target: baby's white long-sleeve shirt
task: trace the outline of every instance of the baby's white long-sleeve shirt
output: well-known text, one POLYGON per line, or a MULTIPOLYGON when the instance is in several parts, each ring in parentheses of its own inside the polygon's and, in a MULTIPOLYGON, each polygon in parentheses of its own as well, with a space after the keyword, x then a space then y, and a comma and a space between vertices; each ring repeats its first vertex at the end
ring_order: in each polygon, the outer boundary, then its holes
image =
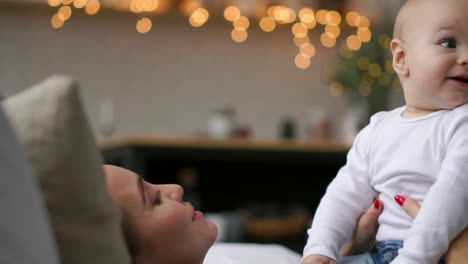
POLYGON ((401 107, 389 112, 381 112, 374 115, 369 124, 358 134, 347 157, 347 164, 342 168, 329 186, 315 214, 312 226, 308 231, 309 237, 303 256, 318 254, 338 259, 339 248, 351 237, 358 217, 371 205, 373 198, 378 198, 384 203, 384 209, 379 219, 379 226, 376 241, 397 240, 404 240, 404 246, 392 264, 429 264, 436 263, 448 248, 450 241, 468 225, 468 103, 451 110, 440 110, 424 116, 406 119, 400 116, 405 108, 401 107), (397 195, 407 195, 423 205, 416 219, 411 219, 393 199, 397 195))

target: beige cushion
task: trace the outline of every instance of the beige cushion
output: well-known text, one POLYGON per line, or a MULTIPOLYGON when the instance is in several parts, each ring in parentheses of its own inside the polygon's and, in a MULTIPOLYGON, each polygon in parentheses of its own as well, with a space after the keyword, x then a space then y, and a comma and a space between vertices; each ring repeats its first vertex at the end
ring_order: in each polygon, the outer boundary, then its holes
POLYGON ((36 177, 33 177, 32 171, 21 147, 18 143, 9 122, 6 118, 3 111, 0 106, 0 209, 1 213, 0 222, 0 263, 43 264, 59 264, 58 256, 55 242, 52 233, 50 224, 44 202, 40 193, 36 177))
POLYGON ((5 100, 4 105, 7 114, 33 168, 33 172, 38 176, 40 185, 48 210, 59 251, 60 259, 63 264, 126 264, 130 262, 121 232, 119 211, 106 192, 104 175, 101 166, 102 162, 101 157, 81 104, 76 82, 67 77, 61 76, 54 76, 33 87, 5 100))

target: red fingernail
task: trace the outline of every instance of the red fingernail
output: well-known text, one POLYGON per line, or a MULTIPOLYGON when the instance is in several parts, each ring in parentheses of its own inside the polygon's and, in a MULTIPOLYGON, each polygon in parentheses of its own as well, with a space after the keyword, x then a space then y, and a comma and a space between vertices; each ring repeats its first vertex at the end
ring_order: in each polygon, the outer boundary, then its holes
POLYGON ((394 198, 397 203, 401 206, 402 206, 405 201, 405 198, 404 197, 399 195, 395 195, 394 198))
POLYGON ((374 207, 377 209, 379 209, 380 205, 380 203, 379 199, 376 199, 374 202, 374 207))

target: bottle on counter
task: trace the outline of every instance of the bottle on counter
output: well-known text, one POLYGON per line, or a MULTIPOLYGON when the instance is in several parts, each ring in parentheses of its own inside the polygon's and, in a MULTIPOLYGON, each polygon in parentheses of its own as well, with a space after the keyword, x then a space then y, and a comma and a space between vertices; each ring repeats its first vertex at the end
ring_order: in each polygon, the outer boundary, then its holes
POLYGON ((288 139, 286 140, 295 139, 297 136, 296 121, 291 117, 287 117, 283 119, 280 124, 280 135, 279 135, 281 139, 288 139))

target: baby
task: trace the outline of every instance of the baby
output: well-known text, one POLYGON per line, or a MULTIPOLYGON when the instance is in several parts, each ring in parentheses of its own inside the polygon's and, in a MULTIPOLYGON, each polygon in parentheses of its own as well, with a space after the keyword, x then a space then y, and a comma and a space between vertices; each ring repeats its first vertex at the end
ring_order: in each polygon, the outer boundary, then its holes
POLYGON ((396 20, 391 48, 393 55, 393 66, 402 84, 406 105, 388 112, 381 112, 374 115, 367 126, 357 136, 347 158, 347 162, 330 185, 317 210, 311 227, 308 231, 309 237, 301 264, 320 264, 337 263, 339 249, 351 237, 357 219, 368 207, 371 200, 376 199, 375 207, 386 205, 379 219, 379 227, 376 237, 377 242, 374 252, 342 259, 339 263, 356 263, 429 264, 438 263, 450 244, 450 241, 468 225, 468 0, 408 0, 401 9, 396 20), (404 195, 411 196, 423 204, 419 214, 413 222, 394 201, 404 195))

